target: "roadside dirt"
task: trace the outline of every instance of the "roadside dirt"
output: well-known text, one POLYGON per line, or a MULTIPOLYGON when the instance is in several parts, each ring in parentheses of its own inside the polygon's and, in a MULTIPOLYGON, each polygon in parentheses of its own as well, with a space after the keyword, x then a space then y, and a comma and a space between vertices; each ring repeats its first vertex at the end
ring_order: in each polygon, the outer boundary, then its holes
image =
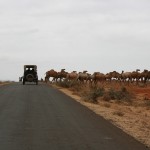
POLYGON ((53 86, 74 99, 83 105, 87 107, 93 111, 97 114, 105 118, 128 134, 132 136, 149 147, 150 147, 150 87, 141 88, 137 87, 130 87, 128 90, 132 91, 136 96, 136 97, 131 105, 123 103, 117 103, 114 101, 107 102, 103 100, 100 97, 98 100, 99 104, 95 104, 83 101, 80 96, 79 96, 74 92, 69 89, 64 88, 53 85, 53 86))
POLYGON ((1 82, 0 80, 0 86, 6 85, 12 83, 10 82, 1 82))

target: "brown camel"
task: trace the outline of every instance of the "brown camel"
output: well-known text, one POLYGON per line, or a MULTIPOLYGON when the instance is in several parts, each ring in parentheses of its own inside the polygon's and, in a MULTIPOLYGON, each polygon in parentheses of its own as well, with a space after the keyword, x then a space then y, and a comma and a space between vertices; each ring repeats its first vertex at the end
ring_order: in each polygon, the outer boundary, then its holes
POLYGON ((121 79, 121 74, 115 71, 111 72, 110 72, 105 75, 106 79, 107 80, 111 81, 113 79, 117 80, 116 81, 121 79))
POLYGON ((106 73, 108 74, 105 74, 106 81, 110 81, 110 83, 112 79, 112 75, 110 73, 106 73))
POLYGON ((126 72, 122 71, 121 76, 121 78, 123 82, 128 81, 128 84, 130 80, 131 82, 131 72, 126 72), (128 79, 128 80, 127 81, 127 79, 128 79))
POLYGON ((88 71, 82 71, 84 72, 79 72, 77 77, 77 81, 78 79, 81 83, 85 83, 83 82, 86 81, 86 84, 89 76, 90 75, 86 72, 88 71))
POLYGON ((150 71, 149 71, 145 69, 141 74, 141 78, 142 82, 146 83, 150 78, 150 71))
POLYGON ((52 80, 53 82, 56 77, 57 79, 58 73, 53 69, 50 70, 45 73, 46 74, 45 79, 46 84, 49 80, 51 76, 52 78, 53 76, 53 80, 52 80))
POLYGON ((97 84, 99 82, 104 82, 106 79, 105 75, 102 73, 98 72, 94 72, 93 75, 93 80, 94 84, 97 84))
POLYGON ((137 85, 141 77, 141 73, 138 72, 141 70, 137 69, 136 70, 136 71, 131 72, 131 81, 132 83, 135 79, 136 81, 137 85))
POLYGON ((76 71, 72 71, 72 72, 67 74, 66 79, 68 81, 73 81, 77 80, 78 75, 76 71))
POLYGON ((54 81, 55 79, 56 83, 59 77, 60 81, 62 81, 62 79, 66 78, 68 73, 68 72, 65 71, 65 69, 61 69, 61 71, 57 73, 57 77, 55 77, 54 81))

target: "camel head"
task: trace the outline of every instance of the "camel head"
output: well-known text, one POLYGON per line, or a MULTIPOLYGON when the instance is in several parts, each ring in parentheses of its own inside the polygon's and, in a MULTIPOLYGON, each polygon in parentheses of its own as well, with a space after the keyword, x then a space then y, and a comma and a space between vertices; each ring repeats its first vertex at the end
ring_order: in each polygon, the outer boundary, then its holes
POLYGON ((73 71, 71 72, 76 73, 78 71, 73 71))
POLYGON ((148 72, 148 70, 144 69, 144 72, 148 72))
POLYGON ((64 72, 65 70, 66 69, 61 69, 61 72, 64 72))
POLYGON ((141 69, 136 69, 136 72, 139 72, 140 70, 141 69))
POLYGON ((84 71, 83 72, 83 73, 87 73, 89 71, 86 70, 84 71))

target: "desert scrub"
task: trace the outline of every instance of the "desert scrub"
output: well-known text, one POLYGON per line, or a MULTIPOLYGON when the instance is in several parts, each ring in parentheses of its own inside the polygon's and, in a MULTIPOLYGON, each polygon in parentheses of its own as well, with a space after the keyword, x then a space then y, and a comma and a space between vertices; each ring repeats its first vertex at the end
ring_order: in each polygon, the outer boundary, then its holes
POLYGON ((56 84, 61 87, 68 88, 72 88, 73 87, 77 89, 77 91, 80 86, 80 84, 76 81, 69 81, 65 80, 63 81, 57 82, 56 84))
POLYGON ((95 87, 93 88, 92 88, 88 91, 84 91, 86 92, 82 93, 82 98, 85 102, 86 101, 93 103, 98 103, 97 98, 103 96, 104 92, 104 88, 100 88, 95 87))
POLYGON ((56 82, 56 85, 64 88, 69 88, 70 86, 70 82, 65 80, 64 81, 58 82, 56 82))
POLYGON ((121 117, 125 115, 124 114, 122 111, 117 111, 113 112, 113 115, 116 115, 121 117))
POLYGON ((71 90, 79 93, 83 90, 83 88, 82 84, 78 83, 80 82, 74 81, 76 82, 72 82, 70 85, 71 90))
POLYGON ((112 100, 127 101, 131 101, 132 96, 127 90, 125 87, 120 88, 122 89, 116 91, 113 89, 112 88, 104 94, 103 99, 103 100, 108 101, 112 100))
POLYGON ((105 102, 104 107, 110 108, 112 106, 110 104, 106 103, 105 102))
POLYGON ((144 105, 145 106, 149 108, 150 108, 150 100, 145 100, 144 105))

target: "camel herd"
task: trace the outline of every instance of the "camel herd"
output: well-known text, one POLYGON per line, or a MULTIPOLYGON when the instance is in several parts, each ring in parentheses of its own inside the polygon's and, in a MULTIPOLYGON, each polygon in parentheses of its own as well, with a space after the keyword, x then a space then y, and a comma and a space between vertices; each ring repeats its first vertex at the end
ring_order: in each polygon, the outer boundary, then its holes
POLYGON ((139 72, 141 71, 138 69, 135 71, 129 72, 125 72, 123 71, 120 73, 116 71, 108 72, 110 73, 105 74, 98 72, 94 72, 93 74, 89 74, 88 71, 79 72, 75 71, 70 72, 70 73, 65 71, 65 69, 61 69, 61 70, 62 71, 58 72, 53 69, 51 69, 44 74, 46 74, 45 78, 45 82, 48 82, 51 77, 54 79, 52 81, 58 82, 58 80, 60 81, 64 80, 69 81, 78 81, 82 83, 86 83, 88 82, 92 84, 97 84, 99 82, 105 82, 107 81, 112 82, 110 81, 115 80, 119 82, 127 83, 131 83, 136 82, 138 84, 140 82, 144 83, 145 85, 150 79, 150 71, 145 69, 143 72, 139 72))

